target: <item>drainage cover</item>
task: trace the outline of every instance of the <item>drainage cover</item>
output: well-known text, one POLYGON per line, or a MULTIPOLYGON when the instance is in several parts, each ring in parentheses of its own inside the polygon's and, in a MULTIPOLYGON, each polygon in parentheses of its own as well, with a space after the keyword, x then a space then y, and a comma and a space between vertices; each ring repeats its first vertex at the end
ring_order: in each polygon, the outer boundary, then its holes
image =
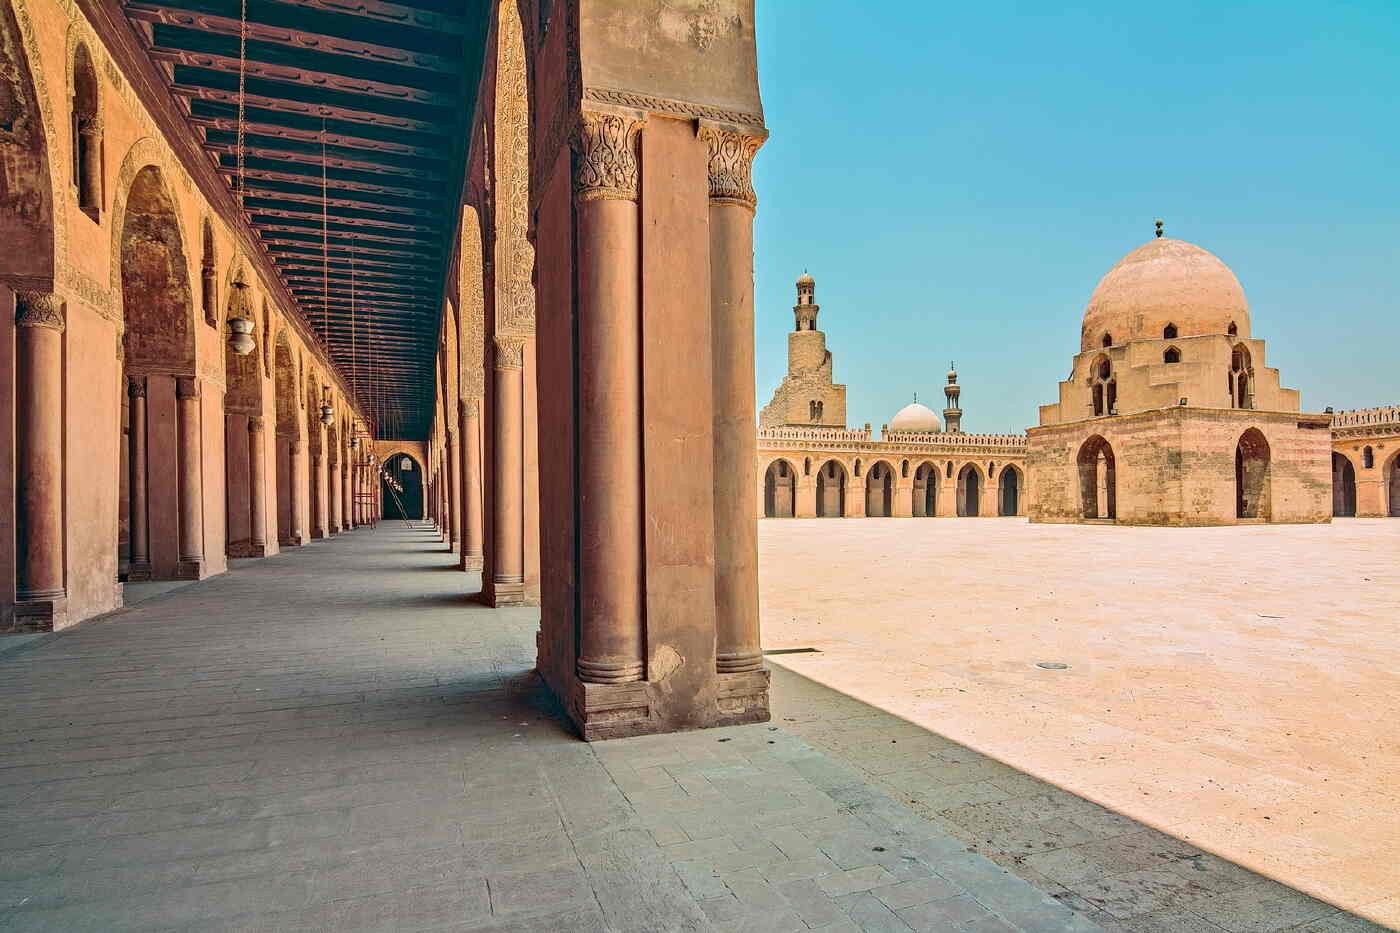
POLYGON ((1063 670, 1071 667, 1067 663, 1055 661, 1044 661, 1037 662, 1036 666, 1043 669, 1050 670, 1063 670))

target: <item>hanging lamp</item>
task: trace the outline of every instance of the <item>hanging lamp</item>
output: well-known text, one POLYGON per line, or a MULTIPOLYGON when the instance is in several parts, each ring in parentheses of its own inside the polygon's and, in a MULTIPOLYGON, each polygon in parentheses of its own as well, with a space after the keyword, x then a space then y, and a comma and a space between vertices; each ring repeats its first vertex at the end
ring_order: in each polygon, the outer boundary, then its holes
MULTIPOLYGON (((247 288, 241 257, 235 255, 236 272, 232 285, 235 291, 230 298, 231 314, 227 322, 229 330, 227 341, 229 348, 238 356, 246 356, 256 348, 255 332, 256 324, 242 313, 248 304, 247 288)), ((247 0, 241 0, 240 13, 238 102, 236 145, 236 175, 237 199, 240 217, 244 216, 245 160, 246 80, 247 0)))

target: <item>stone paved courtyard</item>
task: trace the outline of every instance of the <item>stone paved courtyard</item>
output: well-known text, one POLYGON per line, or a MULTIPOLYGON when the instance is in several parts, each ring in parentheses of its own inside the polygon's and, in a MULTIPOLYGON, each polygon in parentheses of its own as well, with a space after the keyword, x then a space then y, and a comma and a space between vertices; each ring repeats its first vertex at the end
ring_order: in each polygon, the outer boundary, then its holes
POLYGON ((1211 856, 1179 862, 1178 846, 1194 847, 1390 925, 1400 926, 1400 689, 1400 520, 1340 520, 1331 525, 1185 529, 1029 525, 1023 519, 764 521, 760 526, 765 646, 818 651, 772 655, 769 660, 984 754, 938 765, 868 771, 869 776, 935 822, 1044 889, 1069 888, 1064 899, 1107 921, 1134 909, 1116 901, 1129 892, 1183 912, 1173 929, 1212 929, 1188 918, 1230 926, 1221 910, 1249 894, 1193 898, 1165 868, 1193 865, 1186 878, 1211 856), (1015 786, 1036 777, 1166 833, 1109 843, 1044 799, 1030 806, 1015 786))
POLYGON ((132 609, 53 636, 0 642, 0 678, 9 712, 0 727, 0 930, 1013 930, 1363 930, 1363 922, 797 674, 775 669, 773 724, 586 745, 566 734, 529 675, 536 611, 479 609, 461 597, 463 577, 431 533, 394 524, 236 567, 229 575, 153 595, 132 609), (1027 872, 1017 847, 1042 844, 1048 831, 1079 842, 1075 873, 1027 872))

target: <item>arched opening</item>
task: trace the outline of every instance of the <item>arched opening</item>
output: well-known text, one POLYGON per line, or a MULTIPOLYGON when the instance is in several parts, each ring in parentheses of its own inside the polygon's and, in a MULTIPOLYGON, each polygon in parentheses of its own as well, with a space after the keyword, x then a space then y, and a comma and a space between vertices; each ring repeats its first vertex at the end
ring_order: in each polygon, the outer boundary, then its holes
POLYGON ((1243 433, 1237 444, 1235 459, 1237 518, 1269 520, 1270 516, 1270 450, 1267 440, 1257 428, 1250 428, 1243 433))
POLYGON ((123 365, 128 387, 128 449, 123 471, 127 478, 127 509, 130 538, 128 579, 175 579, 201 576, 203 557, 203 522, 199 386, 195 376, 193 305, 187 262, 175 208, 159 168, 147 165, 136 174, 128 191, 119 233, 121 296, 125 327, 123 365))
POLYGON ((1102 436, 1095 435, 1084 442, 1079 451, 1077 458, 1083 517, 1087 519, 1116 520, 1116 466, 1112 448, 1102 436))
POLYGON ((790 518, 794 516, 795 472, 785 460, 777 460, 768 467, 765 474, 764 499, 764 515, 768 518, 790 518))
POLYGON ((809 456, 808 458, 804 458, 803 471, 804 476, 811 476, 811 460, 809 456))
POLYGON ((1400 517, 1400 451, 1398 451, 1388 459, 1383 472, 1384 487, 1387 495, 1387 516, 1392 517, 1400 517))
POLYGON ((1164 353, 1163 357, 1164 363, 1171 364, 1175 364, 1181 362, 1181 351, 1175 347, 1169 347, 1164 353))
MULTIPOLYGON (((214 327, 218 327, 216 271, 217 267, 213 228, 207 216, 202 223, 201 282, 201 302, 206 323, 214 327)), ((230 302, 234 301, 237 296, 230 294, 230 302)), ((245 308, 242 316, 250 317, 245 308)), ((241 289, 232 289, 236 292, 241 289)))
POLYGON ((1111 362, 1107 356, 1101 355, 1093 362, 1090 379, 1093 415, 1097 417, 1116 413, 1116 381, 1113 377, 1113 370, 1111 362))
POLYGON ((998 483, 998 514, 1002 516, 1014 516, 1019 514, 1021 481, 1020 472, 1015 466, 1003 466, 998 483))
POLYGON ((277 337, 275 349, 276 454, 277 526, 279 544, 284 547, 302 544, 302 519, 299 513, 303 500, 295 494, 299 480, 297 465, 301 445, 298 412, 298 384, 296 367, 286 332, 282 330, 277 337))
POLYGON ((0 271, 17 278, 32 277, 36 282, 53 279, 55 218, 49 160, 49 145, 13 5, 0 6, 0 125, 6 169, 0 191, 0 242, 6 245, 0 256, 0 271))
POLYGON ((383 516, 385 520, 394 519, 416 520, 424 518, 423 472, 420 464, 407 453, 393 454, 385 463, 381 486, 383 516), (396 481, 402 492, 390 485, 390 480, 396 481))
POLYGON ((908 478, 909 474, 909 467, 910 465, 908 460, 904 459, 901 464, 901 478, 908 478))
POLYGON ((1101 345, 1105 348, 1111 347, 1113 342, 1111 334, 1105 333, 1102 338, 1101 345))
POLYGON ((1233 407, 1241 409, 1250 409, 1254 408, 1253 393, 1253 379, 1254 375, 1251 356, 1247 347, 1239 343, 1233 350, 1229 383, 1233 407))
POLYGON ((980 515, 980 498, 982 479, 978 468, 973 464, 967 464, 959 471, 957 483, 957 515, 964 517, 974 517, 980 515))
POLYGON ((1232 337, 1238 336, 1238 327, 1236 323, 1232 321, 1228 326, 1227 330, 1227 334, 1232 337))
MULTIPOLYGON (((261 557, 265 552, 265 515, 254 514, 265 509, 264 434, 262 420, 262 369, 255 351, 240 356, 224 340, 226 388, 224 397, 225 457, 226 550, 229 557, 261 557)), ((229 297, 229 307, 225 317, 241 316, 256 321, 256 313, 250 306, 246 289, 232 288, 229 297)))
POLYGON ((871 517, 890 517, 892 513, 893 470, 889 464, 883 461, 878 461, 869 468, 866 478, 866 516, 871 517))
POLYGON ((1363 448, 1363 469, 1374 469, 1374 449, 1369 445, 1363 448))
POLYGON ((817 517, 843 517, 845 513, 845 500, 846 470, 839 461, 831 460, 822 465, 818 470, 817 481, 817 517))
POLYGON ((938 471, 933 464, 926 462, 918 466, 915 472, 912 497, 912 515, 916 517, 934 517, 936 513, 936 501, 938 481, 938 471))
POLYGON ((1354 466, 1349 459, 1342 454, 1334 451, 1332 455, 1333 509, 1333 517, 1354 517, 1356 513, 1356 483, 1354 466))
POLYGON ((1172 340, 1177 339, 1178 335, 1178 327, 1173 323, 1168 323, 1163 330, 1163 339, 1172 340))
POLYGON ((87 46, 80 43, 75 50, 73 66, 73 97, 71 103, 71 117, 73 164, 73 181, 79 206, 92 220, 98 220, 102 204, 102 155, 103 137, 98 94, 98 79, 87 46))

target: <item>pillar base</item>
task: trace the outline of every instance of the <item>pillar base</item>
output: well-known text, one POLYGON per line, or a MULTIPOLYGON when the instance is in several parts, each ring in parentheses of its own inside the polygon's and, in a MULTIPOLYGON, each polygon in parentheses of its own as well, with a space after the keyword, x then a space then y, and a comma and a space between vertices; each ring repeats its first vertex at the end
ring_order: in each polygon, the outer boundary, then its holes
POLYGON ((569 716, 585 741, 595 741, 685 730, 769 722, 769 670, 761 669, 744 673, 716 675, 713 704, 679 724, 663 718, 655 701, 665 689, 663 684, 641 681, 619 684, 586 683, 574 679, 565 689, 561 698, 569 716))
POLYGON ((50 632, 64 627, 67 622, 66 601, 66 593, 38 598, 20 598, 14 605, 10 626, 2 633, 11 634, 50 632))
POLYGON ((459 563, 459 569, 466 572, 479 572, 483 569, 484 561, 483 555, 478 554, 476 555, 464 555, 459 563))
POLYGON ((718 655, 716 661, 716 669, 719 674, 735 674, 761 670, 763 666, 762 653, 756 651, 749 653, 723 654, 718 655))
POLYGON ((313 530, 311 537, 312 540, 319 540, 325 537, 325 535, 322 531, 318 530, 313 530))
POLYGON ((523 581, 517 582, 502 582, 494 581, 484 582, 480 600, 487 606, 493 608, 533 605, 526 597, 523 581))
POLYGON ((150 582, 153 578, 153 573, 152 568, 149 562, 140 562, 130 564, 126 577, 126 582, 150 582))
POLYGON ((205 563, 202 557, 195 559, 182 559, 177 563, 173 578, 177 580, 199 580, 205 577, 205 563))
POLYGON ((235 558, 258 558, 266 556, 266 548, 265 544, 244 541, 230 543, 227 547, 227 556, 235 558))

